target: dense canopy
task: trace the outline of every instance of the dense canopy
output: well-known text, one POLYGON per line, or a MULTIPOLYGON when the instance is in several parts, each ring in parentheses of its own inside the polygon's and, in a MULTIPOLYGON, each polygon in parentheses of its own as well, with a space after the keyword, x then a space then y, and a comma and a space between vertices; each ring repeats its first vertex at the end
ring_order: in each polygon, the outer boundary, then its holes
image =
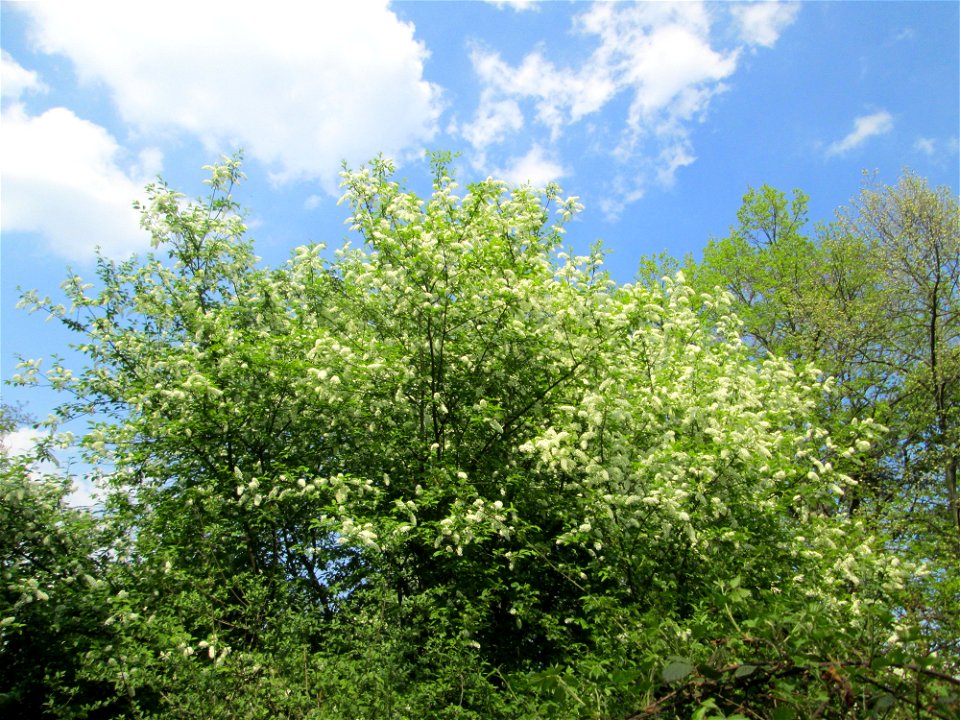
POLYGON ((564 223, 581 208, 552 185, 541 191, 490 180, 459 189, 447 156, 436 155, 432 195, 422 199, 396 182, 388 160, 343 173, 344 203, 360 243, 329 252, 321 245, 298 247, 281 268, 261 267, 233 194, 242 176, 236 157, 210 168, 210 197, 191 202, 164 184, 152 185, 140 211, 156 252, 121 263, 101 258, 95 283, 69 276, 64 304, 28 292, 24 305, 49 312, 76 331, 84 368, 25 361, 17 383, 48 382, 70 394, 54 423, 85 416, 90 428, 75 440, 108 499, 94 514, 66 506, 69 477, 13 455, 2 459, 0 703, 7 717, 624 718, 950 717, 958 703, 957 457, 960 372, 957 200, 908 174, 898 188, 868 189, 840 220, 808 237, 805 199, 766 188, 749 194, 730 237, 710 243, 702 262, 648 261, 633 284, 617 284, 604 272, 602 247, 577 257, 564 246, 564 223))

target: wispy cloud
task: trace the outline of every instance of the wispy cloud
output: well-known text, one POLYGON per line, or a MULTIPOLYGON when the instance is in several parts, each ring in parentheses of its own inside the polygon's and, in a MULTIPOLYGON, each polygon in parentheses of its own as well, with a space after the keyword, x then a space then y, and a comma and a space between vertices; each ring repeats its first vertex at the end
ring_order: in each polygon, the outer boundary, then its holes
POLYGON ((879 111, 872 114, 855 118, 853 130, 842 139, 829 145, 826 151, 827 156, 843 155, 859 147, 871 138, 890 132, 894 125, 892 115, 886 111, 879 111))
POLYGON ((583 39, 580 45, 591 48, 582 61, 567 65, 552 60, 547 45, 535 48, 515 63, 508 62, 493 48, 473 46, 470 59, 483 91, 473 118, 453 129, 473 146, 475 166, 488 171, 504 151, 515 151, 520 132, 543 148, 557 147, 574 127, 588 121, 595 127, 594 150, 612 162, 606 189, 618 195, 618 199, 605 205, 613 209, 642 196, 647 184, 671 185, 678 170, 695 162, 691 131, 705 116, 714 97, 726 90, 744 46, 715 47, 710 33, 717 22, 735 22, 744 43, 771 46, 797 15, 797 6, 766 3, 741 9, 692 3, 594 4, 574 18, 572 31, 583 39), (622 114, 601 117, 615 102, 623 104, 622 114))
POLYGON ((450 130, 461 135, 474 147, 478 154, 473 160, 476 165, 482 166, 486 164, 483 152, 486 147, 501 141, 507 136, 522 129, 524 125, 524 115, 516 100, 512 98, 492 97, 496 92, 487 86, 481 96, 480 106, 474 120, 460 127, 455 124, 451 126, 450 130))
POLYGON ((960 142, 956 136, 942 138, 918 137, 913 145, 913 149, 922 154, 932 161, 937 165, 943 165, 951 161, 955 162, 954 158, 960 151, 960 142))
POLYGON ((520 102, 532 104, 535 120, 549 132, 551 142, 555 142, 568 127, 599 111, 621 93, 631 97, 624 126, 613 152, 622 161, 639 151, 643 138, 655 138, 660 145, 683 143, 684 130, 680 125, 704 110, 711 96, 723 89, 718 82, 732 73, 736 65, 736 52, 724 54, 711 49, 707 35, 709 24, 702 7, 694 5, 672 6, 668 9, 657 5, 616 6, 599 3, 576 20, 577 33, 598 40, 598 47, 580 67, 560 67, 539 51, 530 52, 517 66, 506 63, 497 52, 475 47, 472 56, 474 68, 485 89, 474 121, 463 127, 463 135, 479 151, 500 137, 479 131, 489 127, 519 130, 522 124, 515 119, 520 102))
POLYGON ((896 33, 893 39, 893 43, 904 41, 911 41, 915 40, 917 34, 914 28, 908 26, 896 33))
POLYGON ((82 80, 104 82, 123 118, 141 131, 180 131, 200 139, 214 153, 244 147, 248 155, 267 163, 278 181, 317 178, 335 193, 341 159, 357 165, 380 151, 399 158, 416 153, 434 137, 442 107, 440 89, 423 78, 427 49, 414 38, 414 26, 400 21, 384 0, 378 2, 283 5, 269 13, 256 3, 239 3, 226 10, 220 3, 191 4, 188 15, 161 4, 106 3, 102 2, 23 5, 33 20, 33 34, 43 51, 69 56, 82 80))
POLYGON ((934 139, 921 137, 916 140, 914 144, 914 149, 932 158, 936 152, 936 142, 934 139))
POLYGON ((553 140, 560 136, 565 126, 601 109, 618 90, 606 67, 601 64, 589 65, 579 70, 558 67, 539 52, 531 52, 515 67, 502 60, 498 53, 475 47, 471 54, 474 69, 484 87, 474 121, 464 126, 462 133, 477 149, 502 139, 502 133, 492 134, 483 132, 484 128, 494 126, 500 130, 509 128, 520 130, 524 124, 514 120, 521 101, 533 102, 535 119, 550 131, 553 140))
POLYGON ((539 0, 484 0, 500 9, 510 8, 517 12, 531 11, 535 11, 539 10, 539 0))

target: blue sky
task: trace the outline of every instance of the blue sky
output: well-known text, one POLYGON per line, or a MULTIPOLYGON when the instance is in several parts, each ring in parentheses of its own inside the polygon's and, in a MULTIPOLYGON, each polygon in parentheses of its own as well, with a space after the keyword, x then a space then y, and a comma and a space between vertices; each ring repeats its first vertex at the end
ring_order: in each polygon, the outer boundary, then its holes
MULTIPOLYGON (((95 246, 117 258, 148 246, 130 204, 158 173, 190 196, 203 193, 201 166, 243 147, 249 181, 238 191, 264 264, 280 265, 296 245, 315 240, 335 247, 346 238, 345 209, 336 205, 339 162, 356 165, 382 152, 398 160, 401 176, 424 188, 424 149, 461 151, 458 167, 463 182, 492 175, 519 183, 556 181, 587 207, 567 232, 577 250, 601 238, 611 252, 609 266, 618 281, 629 282, 642 255, 697 253, 711 236, 725 235, 748 187, 765 183, 810 194, 813 219, 826 220, 858 191, 865 169, 893 184, 904 167, 957 191, 960 112, 960 2, 659 3, 347 2, 333 3, 105 3, 78 3, 2 3, 2 45, 0 378, 13 374, 16 353, 35 358, 65 351, 71 337, 58 325, 14 309, 20 286, 54 294, 68 267, 92 278, 95 246)), ((43 417, 57 398, 4 387, 4 402, 25 402, 34 416, 43 417)))

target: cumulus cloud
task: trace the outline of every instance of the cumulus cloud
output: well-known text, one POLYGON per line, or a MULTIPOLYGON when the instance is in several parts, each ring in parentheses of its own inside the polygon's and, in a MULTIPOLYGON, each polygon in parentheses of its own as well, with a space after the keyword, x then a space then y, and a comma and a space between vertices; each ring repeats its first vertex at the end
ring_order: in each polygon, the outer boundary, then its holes
POLYGON ((555 159, 550 157, 540 145, 534 144, 530 151, 519 157, 511 158, 506 166, 497 170, 495 175, 514 185, 530 185, 534 187, 543 187, 569 174, 568 170, 555 159))
POLYGON ((5 99, 18 100, 26 92, 44 92, 48 89, 35 72, 27 70, 18 64, 8 52, 2 51, 0 55, 0 95, 5 99))
MULTIPOLYGON (((139 215, 132 207, 132 202, 143 195, 143 186, 153 178, 159 169, 159 155, 154 151, 148 151, 124 165, 125 154, 116 141, 104 128, 80 118, 66 108, 54 108, 36 116, 29 115, 20 104, 3 108, 0 134, 3 186, 0 226, 3 232, 39 233, 57 254, 71 261, 86 262, 92 259, 98 245, 108 256, 121 257, 148 247, 150 238, 139 226, 139 215)), ((4 243, 15 241, 5 236, 4 243)))
POLYGON ((477 165, 488 171, 495 161, 497 146, 514 150, 520 131, 536 140, 536 148, 556 147, 571 128, 619 102, 624 106, 619 125, 604 118, 594 122, 594 150, 612 160, 608 189, 619 197, 607 206, 614 208, 641 197, 648 183, 671 185, 679 169, 695 162, 691 132, 707 113, 714 97, 725 91, 745 45, 771 46, 797 15, 798 6, 770 3, 730 8, 693 3, 596 3, 575 18, 572 31, 583 39, 580 45, 589 49, 582 61, 560 65, 550 57, 547 46, 537 47, 513 64, 492 49, 473 46, 470 61, 483 90, 474 118, 454 129, 473 147, 477 165), (715 47, 710 34, 717 22, 734 22, 744 45, 725 48, 715 47))
POLYGON ((749 3, 738 3, 731 7, 731 12, 738 25, 741 39, 749 45, 757 45, 768 48, 774 45, 785 28, 794 22, 800 8, 798 3, 756 2, 749 3))
POLYGON ((617 92, 625 92, 632 97, 628 118, 631 127, 656 128, 672 119, 689 119, 705 109, 711 96, 725 87, 720 82, 736 70, 738 51, 718 52, 712 48, 709 35, 710 21, 706 9, 700 4, 645 4, 621 7, 600 2, 579 19, 579 29, 583 34, 599 36, 600 45, 591 61, 604 69, 594 69, 593 75, 605 75, 612 78, 617 92))
POLYGON ((892 115, 886 111, 879 111, 872 114, 855 118, 853 130, 842 139, 831 144, 827 148, 826 152, 828 156, 843 155, 861 146, 870 138, 890 132, 894 125, 892 115))
POLYGON ((105 85, 124 119, 143 131, 181 131, 201 139, 211 151, 230 151, 241 145, 249 155, 269 164, 277 181, 317 178, 335 193, 341 159, 357 165, 380 151, 398 157, 415 152, 434 136, 441 107, 440 89, 422 78, 427 49, 414 38, 414 26, 400 21, 383 0, 345 3, 282 3, 269 7, 252 3, 139 4, 126 2, 44 3, 23 7, 33 20, 33 37, 41 50, 70 57, 81 80, 105 85))

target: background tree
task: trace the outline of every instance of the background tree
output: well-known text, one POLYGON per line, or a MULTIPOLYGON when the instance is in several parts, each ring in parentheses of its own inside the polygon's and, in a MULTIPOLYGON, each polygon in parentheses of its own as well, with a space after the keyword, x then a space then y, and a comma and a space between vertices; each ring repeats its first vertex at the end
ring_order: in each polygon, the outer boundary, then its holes
POLYGON ((836 381, 835 391, 824 398, 819 411, 820 420, 839 437, 853 420, 871 419, 887 429, 863 464, 850 472, 858 484, 846 493, 846 510, 866 517, 890 539, 890 548, 931 565, 937 599, 917 602, 916 611, 929 617, 925 627, 937 629, 934 647, 948 646, 956 656, 954 612, 960 527, 956 513, 956 417, 960 388, 958 372, 960 233, 957 199, 945 188, 931 190, 923 180, 907 172, 896 186, 868 185, 833 224, 816 227, 811 241, 803 196, 797 191, 789 207, 784 194, 769 187, 747 193, 731 236, 708 244, 702 264, 691 269, 700 287, 726 286, 735 296, 735 308, 760 355, 783 355, 814 365, 836 381))
POLYGON ((840 224, 845 232, 860 238, 868 251, 867 259, 882 278, 883 317, 877 319, 886 326, 884 353, 873 359, 876 364, 886 362, 901 383, 894 403, 903 407, 895 424, 902 430, 907 449, 905 475, 936 477, 923 483, 924 490, 945 498, 946 509, 955 530, 956 553, 960 553, 960 501, 957 494, 957 466, 960 449, 957 426, 960 403, 960 215, 957 199, 945 188, 931 189, 922 178, 906 173, 896 187, 866 187, 849 209, 841 213, 840 224))

